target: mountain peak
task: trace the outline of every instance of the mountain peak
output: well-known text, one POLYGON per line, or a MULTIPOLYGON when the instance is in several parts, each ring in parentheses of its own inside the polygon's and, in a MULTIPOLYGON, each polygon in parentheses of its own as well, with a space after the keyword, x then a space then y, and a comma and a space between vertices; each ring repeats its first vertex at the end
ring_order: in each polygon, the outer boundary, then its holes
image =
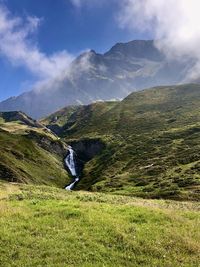
POLYGON ((154 46, 154 40, 135 40, 125 43, 116 43, 107 53, 103 54, 98 53, 94 50, 87 50, 76 58, 72 63, 67 73, 62 76, 45 85, 47 89, 45 90, 32 91, 24 93, 19 96, 5 100, 0 103, 0 111, 18 110, 22 110, 32 117, 36 118, 40 118, 50 114, 61 108, 79 103, 86 104, 99 100, 104 100, 121 99, 125 97, 131 92, 158 85, 175 84, 181 82, 189 70, 191 63, 182 64, 182 62, 177 62, 166 60, 162 53, 154 46))
POLYGON ((140 58, 144 58, 150 60, 159 61, 163 59, 163 56, 161 52, 155 47, 154 42, 153 40, 135 40, 125 43, 116 43, 105 55, 109 56, 115 54, 122 54, 128 57, 140 58))
POLYGON ((95 50, 92 49, 88 51, 90 52, 88 53, 93 54, 97 54, 95 50))

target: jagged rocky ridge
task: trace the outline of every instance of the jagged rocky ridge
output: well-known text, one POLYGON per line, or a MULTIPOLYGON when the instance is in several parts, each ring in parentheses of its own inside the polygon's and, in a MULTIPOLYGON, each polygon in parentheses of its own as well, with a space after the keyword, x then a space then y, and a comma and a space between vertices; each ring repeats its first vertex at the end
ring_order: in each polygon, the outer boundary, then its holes
POLYGON ((185 77, 185 75, 190 67, 190 62, 185 62, 171 61, 167 60, 163 54, 154 47, 153 41, 138 40, 125 43, 119 43, 112 47, 109 51, 104 54, 99 54, 92 50, 81 55, 74 60, 69 69, 59 77, 50 83, 45 84, 40 90, 35 90, 28 92, 16 97, 12 97, 0 103, 0 111, 21 110, 35 118, 41 118, 63 107, 70 105, 88 104, 95 101, 104 100, 121 99, 125 97, 131 92, 158 85, 175 84, 181 82, 185 77))

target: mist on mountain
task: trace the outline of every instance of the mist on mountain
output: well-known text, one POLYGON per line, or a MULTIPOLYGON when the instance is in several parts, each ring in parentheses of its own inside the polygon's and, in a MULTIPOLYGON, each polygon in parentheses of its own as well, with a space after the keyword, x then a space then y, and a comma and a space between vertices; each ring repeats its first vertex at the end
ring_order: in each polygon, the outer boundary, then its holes
POLYGON ((153 86, 162 85, 178 84, 183 81, 192 64, 190 60, 186 61, 184 65, 182 61, 169 59, 161 52, 156 47, 153 40, 136 40, 126 43, 118 43, 112 47, 109 51, 103 54, 99 54, 92 50, 83 53, 75 59, 67 70, 62 72, 59 76, 51 80, 37 84, 33 90, 24 93, 16 97, 12 97, 0 103, 0 111, 5 111, 20 110, 35 118, 41 118, 65 106, 73 105, 88 104, 97 101, 114 100, 118 100, 126 97, 129 93, 153 86))

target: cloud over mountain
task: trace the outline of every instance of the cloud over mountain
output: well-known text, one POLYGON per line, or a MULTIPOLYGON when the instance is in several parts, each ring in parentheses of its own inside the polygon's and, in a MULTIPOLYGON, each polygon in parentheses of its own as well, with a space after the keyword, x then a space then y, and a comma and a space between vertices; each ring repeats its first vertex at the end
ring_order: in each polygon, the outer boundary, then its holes
MULTIPOLYGON (((23 66, 36 76, 36 81, 29 92, 24 93, 16 97, 10 98, 0 103, 0 110, 4 111, 11 110, 21 110, 36 118, 42 117, 56 110, 68 105, 87 104, 96 101, 103 100, 120 99, 126 96, 131 92, 153 86, 160 85, 178 84, 189 80, 196 81, 200 76, 200 56, 198 52, 200 41, 200 26, 198 12, 199 3, 195 0, 189 2, 182 0, 173 1, 153 0, 121 0, 119 9, 119 0, 109 0, 113 3, 118 3, 116 14, 119 25, 132 30, 136 28, 140 31, 148 31, 152 33, 157 41, 147 40, 135 40, 125 43, 116 43, 108 52, 101 54, 97 53, 93 50, 86 51, 74 59, 65 50, 51 55, 44 54, 35 43, 34 38, 43 20, 36 17, 15 17, 4 7, 0 5, 0 53, 15 65, 23 66)), ((76 7, 98 7, 97 1, 85 0, 79 1, 71 0, 76 7)), ((107 4, 102 0, 101 5, 107 4)))
POLYGON ((187 80, 199 78, 200 68, 200 56, 199 52, 200 42, 200 15, 199 17, 200 4, 199 0, 167 0, 169 1, 161 0, 124 0, 118 19, 120 26, 145 32, 149 32, 153 33, 156 45, 161 50, 166 54, 168 58, 188 59, 189 58, 194 60, 193 68, 187 73, 187 80))

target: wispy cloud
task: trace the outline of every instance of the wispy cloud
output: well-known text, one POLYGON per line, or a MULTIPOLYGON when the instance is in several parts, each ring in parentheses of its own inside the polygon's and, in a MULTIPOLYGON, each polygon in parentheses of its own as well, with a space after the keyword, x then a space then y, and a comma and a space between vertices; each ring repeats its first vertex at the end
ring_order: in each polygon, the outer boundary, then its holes
POLYGON ((63 51, 55 53, 49 56, 44 53, 40 51, 39 47, 33 42, 33 37, 41 23, 41 19, 40 18, 28 16, 24 18, 13 16, 5 6, 0 5, 0 55, 6 57, 13 65, 18 66, 22 66, 26 68, 33 74, 40 79, 48 79, 56 77, 58 75, 68 67, 73 58, 67 51, 63 51))
MULTIPOLYGON (((88 7, 86 8, 90 7, 88 8, 100 7, 106 3, 108 1, 106 0, 70 0, 74 7, 79 8, 79 9, 83 7, 88 7)), ((112 0, 111 0, 109 1, 114 1, 112 0)))
POLYGON ((163 51, 170 58, 177 58, 182 59, 191 58, 197 62, 188 74, 187 79, 192 79, 199 78, 200 70, 200 55, 199 51, 200 43, 200 15, 199 17, 200 4, 199 0, 159 0, 124 0, 122 3, 122 7, 118 19, 120 26, 145 32, 150 32, 156 40, 156 46, 163 51))
POLYGON ((80 0, 71 0, 71 2, 75 7, 80 8, 82 4, 82 1, 80 0))
POLYGON ((34 93, 39 93, 43 91, 49 92, 59 90, 59 89, 64 87, 65 82, 71 82, 69 83, 74 84, 83 74, 87 74, 87 70, 88 71, 92 68, 91 59, 91 53, 88 53, 88 51, 85 51, 82 55, 71 64, 70 67, 61 72, 56 76, 52 79, 46 80, 42 80, 35 83, 32 87, 32 89, 36 92, 34 93))

